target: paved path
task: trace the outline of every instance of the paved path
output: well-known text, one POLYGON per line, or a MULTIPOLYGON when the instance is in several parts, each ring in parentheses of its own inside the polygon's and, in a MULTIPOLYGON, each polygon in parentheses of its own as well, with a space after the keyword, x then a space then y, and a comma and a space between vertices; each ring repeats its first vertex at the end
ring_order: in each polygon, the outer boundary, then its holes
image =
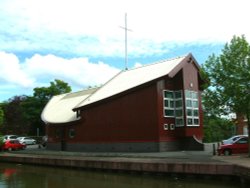
MULTIPOLYGON (((112 158, 123 158, 156 159, 163 159, 167 161, 175 162, 210 162, 208 163, 215 162, 228 163, 235 164, 248 167, 250 168, 250 157, 248 157, 248 154, 243 154, 228 156, 222 156, 224 155, 219 156, 213 155, 213 148, 212 144, 205 144, 205 151, 173 151, 165 152, 143 153, 128 153, 111 152, 107 153, 103 152, 74 152, 54 151, 46 150, 45 148, 39 149, 38 145, 32 145, 28 146, 26 150, 19 151, 15 151, 12 153, 18 153, 38 155, 52 156, 71 157, 91 157, 112 158)), ((217 144, 215 143, 215 144, 217 148, 217 144)))

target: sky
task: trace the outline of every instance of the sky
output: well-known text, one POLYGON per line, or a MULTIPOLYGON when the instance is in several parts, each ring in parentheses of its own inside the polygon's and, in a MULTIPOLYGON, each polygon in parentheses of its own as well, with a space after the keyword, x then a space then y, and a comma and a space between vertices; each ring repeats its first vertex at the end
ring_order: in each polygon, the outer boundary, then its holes
POLYGON ((22 0, 0 0, 0 102, 6 101, 17 95, 32 95, 35 87, 48 87, 51 81, 58 79, 62 80, 70 85, 73 91, 78 91, 91 86, 99 86, 107 81, 120 71, 125 68, 124 58, 125 50, 125 32, 123 28, 125 24, 125 12, 127 15, 127 24, 128 30, 127 34, 128 68, 133 68, 158 61, 192 53, 201 66, 212 53, 219 55, 225 44, 231 40, 234 35, 239 36, 244 35, 249 42, 250 36, 249 20, 250 16, 250 0, 244 0, 132 0, 22 0))

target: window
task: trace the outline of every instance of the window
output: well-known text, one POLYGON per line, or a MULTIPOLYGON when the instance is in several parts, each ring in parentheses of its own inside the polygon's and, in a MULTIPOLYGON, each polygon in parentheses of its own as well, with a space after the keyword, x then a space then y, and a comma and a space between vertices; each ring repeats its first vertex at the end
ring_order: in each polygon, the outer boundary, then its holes
POLYGON ((163 126, 164 130, 168 130, 168 124, 164 124, 163 126))
POLYGON ((242 138, 237 141, 235 142, 238 144, 247 144, 248 142, 248 138, 242 138))
POLYGON ((175 117, 175 113, 174 100, 174 92, 172 91, 166 91, 168 90, 164 91, 164 116, 167 117, 175 117))
POLYGON ((177 127, 184 126, 183 115, 184 115, 183 110, 183 95, 182 91, 176 91, 164 90, 164 117, 168 117, 175 118, 176 123, 175 121, 177 127))
POLYGON ((186 110, 187 122, 187 126, 199 126, 199 108, 198 97, 198 93, 193 91, 186 90, 185 93, 186 110))
POLYGON ((183 112, 183 100, 182 91, 175 91, 175 126, 178 127, 184 126, 184 122, 183 117, 184 113, 183 112))
POLYGON ((181 118, 176 118, 175 124, 176 122, 176 127, 184 126, 184 122, 183 117, 181 118))
POLYGON ((77 110, 76 113, 76 117, 79 118, 80 116, 80 110, 77 110))
POLYGON ((75 129, 71 128, 70 130, 69 128, 69 138, 74 138, 75 136, 75 129))
POLYGON ((175 129, 175 125, 174 124, 170 124, 170 130, 174 130, 175 129))

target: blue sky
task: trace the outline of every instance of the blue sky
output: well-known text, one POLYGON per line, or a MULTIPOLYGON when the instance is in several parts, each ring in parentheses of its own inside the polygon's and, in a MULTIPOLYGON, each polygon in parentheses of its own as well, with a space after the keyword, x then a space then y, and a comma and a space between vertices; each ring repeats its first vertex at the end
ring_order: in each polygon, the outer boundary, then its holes
POLYGON ((128 33, 128 67, 132 68, 157 61, 187 54, 191 52, 200 64, 204 63, 208 56, 213 53, 219 54, 225 43, 230 41, 233 35, 245 35, 248 41, 250 34, 250 30, 248 26, 250 15, 248 0, 161 0, 136 0, 130 1, 118 0, 5 0, 0 0, 0 102, 8 99, 16 95, 32 95, 34 87, 49 86, 49 82, 55 79, 60 79, 68 83, 72 88, 74 92, 90 86, 100 85, 104 83, 118 72, 124 68, 124 31, 119 27, 124 25, 124 16, 127 12, 127 25, 132 31, 128 33))

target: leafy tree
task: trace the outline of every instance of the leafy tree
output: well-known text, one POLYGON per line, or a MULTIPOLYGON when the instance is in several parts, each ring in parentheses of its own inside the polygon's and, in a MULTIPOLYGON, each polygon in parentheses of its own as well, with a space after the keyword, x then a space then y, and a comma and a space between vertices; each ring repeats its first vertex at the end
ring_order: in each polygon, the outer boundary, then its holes
MULTIPOLYGON (((3 125, 4 115, 3 109, 2 111, 1 103, 0 106, 0 129, 3 125)), ((1 148, 3 143, 3 138, 1 134, 1 131, 0 133, 0 150, 1 152, 1 148)))
POLYGON ((33 96, 47 103, 54 95, 57 95, 65 93, 71 92, 71 87, 66 83, 60 80, 56 79, 55 80, 54 82, 50 82, 50 86, 48 87, 42 87, 34 88, 34 92, 33 96))
MULTIPOLYGON (((40 87, 34 88, 33 96, 16 96, 10 99, 6 102, 0 106, 3 109, 4 115, 3 127, 1 128, 2 132, 11 134, 26 135, 36 135, 38 127, 40 134, 45 134, 45 129, 44 124, 41 119, 41 115, 42 111, 49 100, 55 95, 66 93, 71 91, 71 87, 66 83, 60 80, 56 80, 51 82, 49 87, 40 87)), ((0 121, 1 119, 1 109, 0 107, 0 121)), ((1 121, 0 124, 1 126, 1 121)))
POLYGON ((4 139, 0 134, 0 152, 2 150, 2 146, 4 143, 3 139, 4 141, 4 139))
POLYGON ((4 119, 4 113, 1 106, 0 107, 0 127, 2 127, 4 119))
POLYGON ((24 110, 24 116, 26 120, 27 121, 28 121, 31 127, 30 132, 30 134, 36 134, 37 129, 39 129, 41 134, 44 134, 45 132, 44 124, 41 119, 41 115, 42 111, 49 100, 55 95, 57 95, 70 92, 71 91, 71 87, 66 83, 60 80, 55 80, 54 82, 50 82, 50 86, 48 87, 40 87, 34 88, 34 92, 32 97, 26 97, 28 98, 24 101, 22 106, 24 110))
POLYGON ((235 126, 234 126, 232 121, 212 115, 213 116, 206 116, 205 114, 204 119, 204 142, 218 142, 222 140, 230 137, 234 131, 235 130, 235 126))
POLYGON ((27 123, 23 117, 22 102, 25 101, 27 96, 21 95, 23 96, 14 96, 14 97, 10 99, 3 105, 2 106, 4 113, 4 120, 2 130, 7 134, 23 134, 29 129, 27 125, 27 123))
POLYGON ((203 66, 203 68, 207 75, 206 75, 210 80, 210 86, 204 93, 204 104, 207 108, 208 111, 212 114, 216 114, 218 115, 234 113, 246 115, 248 122, 248 129, 250 132, 250 47, 244 36, 238 37, 234 36, 229 44, 227 43, 219 56, 211 55, 208 59, 203 66))
POLYGON ((38 128, 41 135, 45 133, 45 130, 42 122, 40 116, 43 109, 46 104, 46 103, 34 97, 29 97, 31 96, 27 97, 25 101, 23 101, 22 106, 23 112, 23 116, 24 120, 29 123, 27 123, 30 129, 29 130, 27 133, 29 135, 36 135, 37 131, 38 128))

